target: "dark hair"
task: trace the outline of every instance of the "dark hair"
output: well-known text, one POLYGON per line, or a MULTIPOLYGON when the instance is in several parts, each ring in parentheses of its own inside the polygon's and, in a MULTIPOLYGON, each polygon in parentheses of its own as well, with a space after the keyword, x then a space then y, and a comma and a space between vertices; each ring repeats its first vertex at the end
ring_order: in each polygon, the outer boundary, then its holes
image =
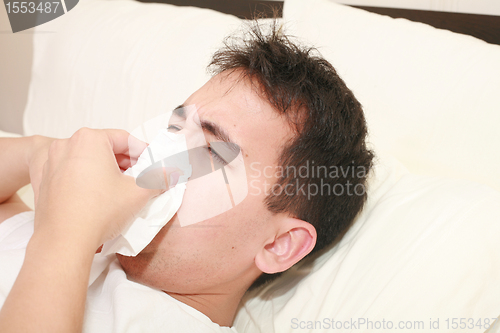
MULTIPOLYGON (((371 168, 374 155, 366 146, 367 127, 361 105, 330 63, 321 57, 315 48, 301 46, 292 42, 290 37, 284 35, 275 19, 271 26, 261 27, 256 21, 242 37, 230 37, 225 40, 225 46, 215 53, 208 68, 214 74, 234 70, 242 70, 242 75, 258 86, 262 94, 277 112, 285 116, 296 133, 295 137, 283 147, 278 163, 287 170, 300 170, 300 166, 309 168, 316 166, 328 169, 328 174, 320 172, 327 177, 302 177, 295 172, 286 172, 277 182, 281 188, 295 189, 292 196, 289 191, 269 194, 265 201, 269 210, 276 213, 285 212, 292 216, 308 222, 317 229, 317 243, 311 254, 324 248, 347 230, 366 201, 366 176, 371 168), (311 198, 310 192, 305 193, 304 188, 308 190, 315 187, 323 193, 311 198), (352 196, 347 193, 349 187, 357 190, 352 196), (339 171, 336 177, 330 177, 335 170, 339 171), (329 186, 330 190, 326 195, 323 190, 329 186), (266 34, 262 30, 270 30, 266 34), (344 189, 340 195, 340 188, 344 189)), ((253 283, 252 288, 270 280, 278 274, 263 274, 253 283)))

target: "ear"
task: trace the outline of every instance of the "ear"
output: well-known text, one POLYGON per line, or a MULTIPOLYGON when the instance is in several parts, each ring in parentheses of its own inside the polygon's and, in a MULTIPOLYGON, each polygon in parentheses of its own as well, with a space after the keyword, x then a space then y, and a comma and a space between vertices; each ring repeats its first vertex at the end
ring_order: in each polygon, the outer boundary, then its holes
POLYGON ((283 221, 282 226, 275 238, 264 246, 255 257, 255 264, 262 272, 270 274, 285 271, 311 252, 315 245, 317 236, 315 228, 309 223, 295 218, 285 217, 283 221))

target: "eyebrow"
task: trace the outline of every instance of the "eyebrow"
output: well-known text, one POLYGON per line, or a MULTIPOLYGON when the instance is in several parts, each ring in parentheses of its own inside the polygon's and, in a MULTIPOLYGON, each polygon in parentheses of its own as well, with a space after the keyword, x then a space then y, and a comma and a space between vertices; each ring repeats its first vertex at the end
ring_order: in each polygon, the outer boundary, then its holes
POLYGON ((210 121, 204 120, 200 120, 200 124, 203 130, 208 132, 210 133, 218 140, 229 143, 234 143, 229 136, 226 131, 217 124, 214 123, 210 121))
MULTIPOLYGON (((217 124, 207 120, 200 119, 200 125, 203 131, 206 131, 213 135, 216 139, 228 143, 232 143, 233 145, 228 145, 230 149, 235 151, 238 149, 234 145, 237 145, 243 154, 243 150, 241 146, 233 141, 228 134, 226 130, 222 128, 217 124)), ((174 109, 173 112, 175 115, 181 117, 182 119, 186 119, 185 107, 183 103, 174 109)))
POLYGON ((173 110, 173 114, 182 118, 182 119, 186 119, 185 111, 184 109, 184 105, 182 104, 178 106, 173 110))

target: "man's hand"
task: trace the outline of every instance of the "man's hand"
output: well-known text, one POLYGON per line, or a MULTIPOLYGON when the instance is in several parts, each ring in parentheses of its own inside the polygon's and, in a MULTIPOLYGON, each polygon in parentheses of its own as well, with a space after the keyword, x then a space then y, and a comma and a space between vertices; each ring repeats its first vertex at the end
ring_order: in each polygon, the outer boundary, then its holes
POLYGON ((115 236, 129 223, 151 197, 160 194, 160 190, 148 190, 138 187, 132 177, 123 175, 120 170, 129 167, 147 145, 137 140, 129 140, 128 132, 117 130, 99 130, 81 129, 69 139, 52 141, 46 153, 47 159, 42 168, 41 177, 39 172, 43 159, 42 152, 30 162, 32 177, 40 178, 37 197, 34 234, 28 245, 22 269, 0 312, 0 332, 81 332, 89 274, 95 251, 99 245, 115 236))
POLYGON ((121 173, 120 167, 125 168, 131 165, 131 161, 135 160, 147 145, 137 140, 129 140, 130 136, 125 130, 103 130, 81 129, 68 140, 53 140, 48 151, 48 159, 44 166, 36 207, 35 230, 46 226, 53 232, 54 228, 64 233, 67 237, 88 238, 96 241, 98 245, 117 236, 152 197, 159 194, 159 190, 147 190, 137 186, 134 179, 121 173), (133 142, 133 151, 131 156, 129 146, 129 142, 133 142), (43 220, 43 226, 39 221, 43 220))

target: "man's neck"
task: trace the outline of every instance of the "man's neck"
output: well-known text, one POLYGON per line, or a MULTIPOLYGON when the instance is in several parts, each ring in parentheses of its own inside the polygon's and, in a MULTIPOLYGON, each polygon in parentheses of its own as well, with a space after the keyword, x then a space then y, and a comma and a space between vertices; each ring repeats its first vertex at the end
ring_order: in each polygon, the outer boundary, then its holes
POLYGON ((166 292, 172 297, 183 303, 184 303, 206 315, 213 322, 221 326, 231 327, 240 301, 246 291, 246 287, 239 290, 227 290, 222 293, 181 294, 166 292))

